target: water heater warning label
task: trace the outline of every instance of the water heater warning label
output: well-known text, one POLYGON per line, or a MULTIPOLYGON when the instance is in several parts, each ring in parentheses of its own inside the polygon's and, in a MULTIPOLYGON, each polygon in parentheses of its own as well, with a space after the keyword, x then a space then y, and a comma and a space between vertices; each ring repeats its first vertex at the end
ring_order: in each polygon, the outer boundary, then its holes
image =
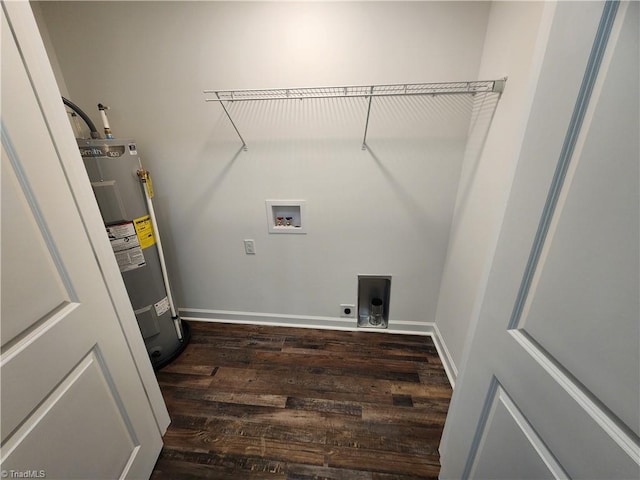
POLYGON ((144 256, 133 222, 128 222, 120 224, 106 227, 110 242, 121 272, 137 269, 146 265, 144 256))
POLYGON ((156 242, 152 223, 149 215, 148 215, 134 219, 135 229, 141 248, 145 249, 155 244, 156 242))
POLYGON ((156 311, 156 315, 159 317, 169 310, 170 305, 169 307, 168 297, 164 297, 163 299, 156 303, 154 305, 156 311))

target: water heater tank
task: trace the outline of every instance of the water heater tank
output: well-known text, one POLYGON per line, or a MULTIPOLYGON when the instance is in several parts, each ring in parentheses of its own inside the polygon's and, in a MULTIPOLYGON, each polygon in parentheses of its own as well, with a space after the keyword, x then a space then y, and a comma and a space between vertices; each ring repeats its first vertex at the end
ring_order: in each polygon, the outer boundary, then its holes
POLYGON ((165 287, 153 223, 150 218, 142 183, 137 174, 140 164, 136 143, 132 140, 114 139, 77 139, 80 150, 104 223, 148 352, 153 366, 157 369, 174 359, 186 346, 188 338, 188 324, 172 318, 167 291, 165 287), (185 331, 178 333, 181 326, 185 331))

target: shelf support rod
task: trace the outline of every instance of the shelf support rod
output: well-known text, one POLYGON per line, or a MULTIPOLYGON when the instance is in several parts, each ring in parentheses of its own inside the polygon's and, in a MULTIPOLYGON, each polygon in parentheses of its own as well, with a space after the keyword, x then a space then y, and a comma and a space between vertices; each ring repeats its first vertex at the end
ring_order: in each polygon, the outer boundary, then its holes
POLYGON ((218 92, 215 92, 217 98, 218 98, 219 102, 237 134, 240 139, 242 143, 242 149, 245 151, 249 150, 248 149, 247 145, 239 131, 228 111, 223 101, 221 100, 218 92))
POLYGON ((374 86, 370 86, 370 92, 368 105, 366 121, 363 139, 362 146, 362 150, 366 150, 367 147, 366 142, 368 127, 373 96, 373 92, 374 86))

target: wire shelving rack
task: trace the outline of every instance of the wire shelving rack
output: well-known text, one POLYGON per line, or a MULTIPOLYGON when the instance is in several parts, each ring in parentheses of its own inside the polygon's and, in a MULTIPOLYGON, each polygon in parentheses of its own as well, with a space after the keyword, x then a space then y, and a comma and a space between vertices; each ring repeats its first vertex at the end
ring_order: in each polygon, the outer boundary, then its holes
POLYGON ((475 95, 479 93, 491 93, 502 94, 507 78, 497 80, 430 83, 371 85, 289 88, 255 89, 227 90, 204 90, 204 94, 210 97, 204 98, 206 102, 219 102, 233 126, 243 145, 245 151, 248 147, 229 111, 228 105, 235 102, 318 99, 337 98, 368 98, 367 112, 362 143, 362 150, 366 149, 367 133, 371 111, 372 99, 376 97, 397 97, 420 96, 453 95, 475 95))

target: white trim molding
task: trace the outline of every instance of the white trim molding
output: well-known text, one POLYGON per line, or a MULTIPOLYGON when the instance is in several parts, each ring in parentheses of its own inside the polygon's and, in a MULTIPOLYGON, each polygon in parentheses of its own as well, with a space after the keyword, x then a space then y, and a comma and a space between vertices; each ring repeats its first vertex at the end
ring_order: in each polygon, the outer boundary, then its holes
POLYGON ((451 354, 444 341, 444 340, 436 323, 432 323, 433 332, 432 337, 446 373, 453 390, 455 388, 455 384, 458 374, 458 370, 451 354))

